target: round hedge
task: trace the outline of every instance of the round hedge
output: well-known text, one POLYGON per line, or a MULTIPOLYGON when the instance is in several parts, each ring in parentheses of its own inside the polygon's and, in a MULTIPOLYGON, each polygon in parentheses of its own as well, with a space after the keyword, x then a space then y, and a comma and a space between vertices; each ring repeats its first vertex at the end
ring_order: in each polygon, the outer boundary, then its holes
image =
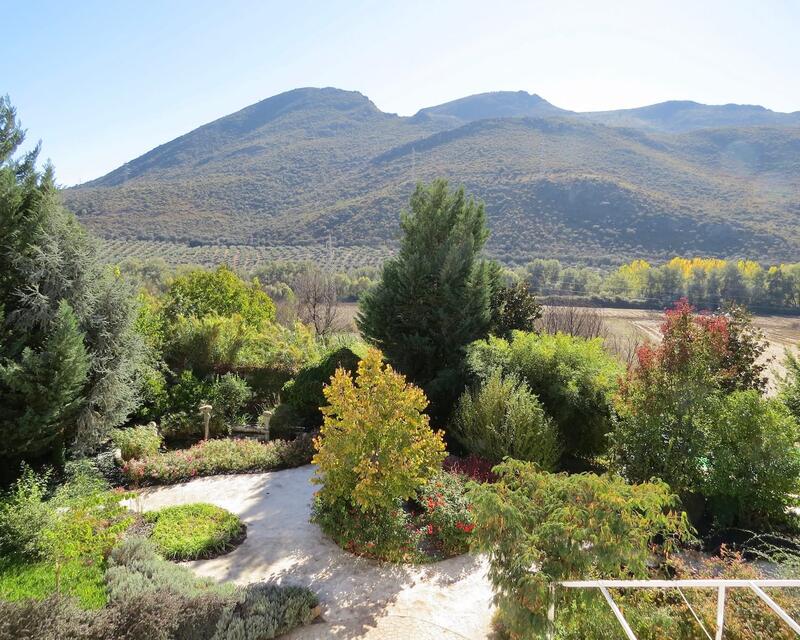
POLYGON ((153 525, 151 538, 163 555, 168 559, 179 560, 207 559, 227 552, 244 540, 247 528, 237 515, 215 505, 204 503, 195 503, 164 508, 144 514, 145 520, 153 525))

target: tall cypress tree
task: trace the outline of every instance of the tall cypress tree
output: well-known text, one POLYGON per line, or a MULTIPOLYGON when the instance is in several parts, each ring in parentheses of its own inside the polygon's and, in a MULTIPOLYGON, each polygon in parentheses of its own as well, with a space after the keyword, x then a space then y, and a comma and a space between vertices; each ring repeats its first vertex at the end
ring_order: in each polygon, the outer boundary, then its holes
POLYGON ((18 160, 13 157, 25 137, 7 97, 0 100, 0 464, 49 455, 61 456, 65 447, 85 448, 106 430, 123 422, 136 404, 137 388, 134 380, 141 350, 140 339, 134 330, 135 304, 131 289, 107 267, 98 261, 95 241, 84 232, 72 214, 61 206, 51 167, 37 172, 38 146, 18 160))
POLYGON ((402 214, 401 225, 404 234, 398 256, 384 264, 380 283, 362 298, 357 322, 362 334, 381 349, 392 364, 425 390, 432 402, 432 412, 435 417, 444 417, 449 409, 448 405, 464 387, 460 372, 464 346, 488 333, 492 319, 490 301, 498 279, 497 266, 481 257, 488 236, 484 205, 465 195, 463 188, 451 190, 445 180, 439 179, 428 185, 418 185, 410 201, 410 210, 402 214))

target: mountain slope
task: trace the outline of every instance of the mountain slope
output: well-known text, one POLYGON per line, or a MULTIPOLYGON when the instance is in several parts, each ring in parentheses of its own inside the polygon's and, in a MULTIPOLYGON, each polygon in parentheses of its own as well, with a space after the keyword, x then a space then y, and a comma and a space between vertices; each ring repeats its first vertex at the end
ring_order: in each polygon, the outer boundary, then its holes
POLYGON ((667 132, 684 132, 707 128, 758 126, 800 126, 800 112, 782 113, 772 111, 761 106, 732 104, 722 105, 706 105, 690 101, 670 101, 638 108, 599 112, 591 112, 582 114, 585 118, 611 126, 637 127, 649 130, 667 132))
POLYGON ((416 182, 444 175, 485 201, 491 230, 490 251, 510 264, 542 255, 591 262, 616 262, 633 257, 662 258, 678 253, 797 260, 800 243, 800 126, 732 127, 666 134, 635 127, 612 127, 560 109, 535 96, 506 92, 476 96, 424 110, 409 119, 383 113, 361 94, 333 89, 300 89, 268 99, 213 122, 157 148, 96 181, 64 191, 65 202, 102 237, 127 240, 160 240, 195 245, 318 245, 329 240, 340 246, 393 247, 399 231, 398 218, 416 182))

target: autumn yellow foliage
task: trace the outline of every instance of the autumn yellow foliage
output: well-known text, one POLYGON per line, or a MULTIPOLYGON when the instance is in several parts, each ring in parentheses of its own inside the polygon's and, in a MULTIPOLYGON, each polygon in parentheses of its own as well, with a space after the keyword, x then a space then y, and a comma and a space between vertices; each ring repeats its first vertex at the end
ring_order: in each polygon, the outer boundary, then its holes
POLYGON ((315 441, 317 452, 312 461, 319 467, 314 482, 323 485, 318 497, 329 505, 343 498, 364 511, 395 508, 397 501, 411 498, 440 468, 445 455, 443 433, 430 429, 428 416, 423 412, 428 403, 424 393, 383 362, 380 351, 371 348, 359 364, 355 380, 343 369, 338 369, 323 392, 329 405, 321 408, 325 420, 320 435, 315 441))

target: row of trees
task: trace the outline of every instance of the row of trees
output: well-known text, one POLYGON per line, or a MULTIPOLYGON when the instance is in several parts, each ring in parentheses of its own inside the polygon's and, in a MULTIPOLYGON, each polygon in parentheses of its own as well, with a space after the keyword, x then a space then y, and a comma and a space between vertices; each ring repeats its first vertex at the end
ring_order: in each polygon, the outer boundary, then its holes
POLYGON ((716 308, 724 301, 732 301, 752 307, 783 309, 800 309, 800 263, 766 266, 750 260, 729 261, 718 259, 676 257, 661 265, 653 265, 644 260, 635 260, 607 273, 601 273, 585 267, 563 267, 559 261, 536 259, 517 271, 517 276, 527 281, 533 291, 539 295, 566 298, 580 297, 630 301, 652 306, 665 306, 682 297, 686 297, 691 303, 704 308, 716 308))

